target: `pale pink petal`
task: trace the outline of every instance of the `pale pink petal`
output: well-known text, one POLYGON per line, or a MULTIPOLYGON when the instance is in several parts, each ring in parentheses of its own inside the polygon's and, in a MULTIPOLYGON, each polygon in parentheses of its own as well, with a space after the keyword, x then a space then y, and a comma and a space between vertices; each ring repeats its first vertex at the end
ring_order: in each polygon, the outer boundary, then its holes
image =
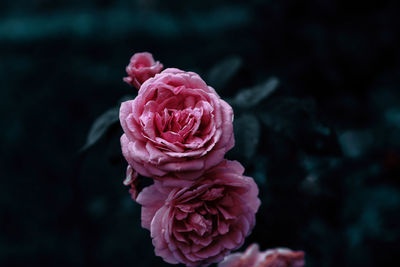
POLYGON ((142 213, 141 217, 142 221, 142 227, 147 228, 145 229, 150 229, 150 225, 152 220, 153 219, 156 212, 163 206, 164 202, 166 196, 161 193, 163 192, 158 191, 156 186, 150 186, 143 189, 138 196, 136 200, 138 203, 142 205, 142 213))

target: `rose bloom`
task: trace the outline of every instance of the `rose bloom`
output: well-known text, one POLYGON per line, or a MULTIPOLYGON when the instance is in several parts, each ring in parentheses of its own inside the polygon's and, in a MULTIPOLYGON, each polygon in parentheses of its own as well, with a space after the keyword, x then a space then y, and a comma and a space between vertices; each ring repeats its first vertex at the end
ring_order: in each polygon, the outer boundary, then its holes
POLYGON ((122 103, 120 110, 120 120, 124 133, 121 138, 122 152, 129 164, 139 173, 144 176, 159 177, 173 173, 178 179, 196 179, 208 169, 216 165, 222 161, 226 152, 234 146, 233 128, 233 112, 231 107, 217 95, 214 89, 210 87, 195 73, 169 68, 154 77, 147 80, 141 87, 136 98, 122 103))
POLYGON ((253 244, 247 248, 247 250, 243 253, 235 253, 228 256, 217 266, 222 267, 302 267, 305 265, 304 256, 304 252, 300 251, 293 251, 289 249, 285 248, 269 249, 264 252, 260 252, 257 244, 253 244))
POLYGON ((160 256, 167 262, 172 264, 183 263, 189 266, 207 265, 222 260, 231 250, 239 248, 243 244, 245 237, 249 235, 255 224, 255 216, 260 204, 258 197, 258 188, 252 178, 243 176, 244 169, 239 162, 226 160, 205 173, 203 177, 190 185, 186 185, 184 181, 182 186, 166 187, 157 181, 152 185, 146 188, 138 195, 137 202, 142 205, 142 226, 150 230, 156 255, 160 256))
POLYGON ((159 61, 155 61, 151 53, 145 52, 140 53, 136 53, 131 57, 130 62, 126 69, 128 76, 123 79, 125 82, 139 89, 141 85, 148 79, 155 76, 155 74, 160 73, 163 68, 163 66, 159 61))

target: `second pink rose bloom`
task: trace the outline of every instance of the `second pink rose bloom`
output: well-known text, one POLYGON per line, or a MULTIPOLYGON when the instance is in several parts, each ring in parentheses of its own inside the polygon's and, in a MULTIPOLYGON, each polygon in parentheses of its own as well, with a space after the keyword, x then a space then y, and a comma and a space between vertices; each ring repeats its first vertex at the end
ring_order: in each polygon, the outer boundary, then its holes
POLYGON ((269 249, 265 251, 260 252, 257 244, 253 244, 248 247, 244 253, 234 253, 226 257, 222 262, 218 264, 218 267, 303 267, 305 264, 304 255, 304 251, 295 251, 285 248, 281 248, 269 249))
POLYGON ((194 180, 201 176, 204 172, 222 161, 227 151, 234 147, 233 124, 233 110, 226 102, 219 97, 215 90, 206 84, 196 73, 188 72, 173 68, 169 68, 149 79, 142 84, 136 98, 122 103, 120 110, 120 120, 124 133, 121 138, 122 151, 125 158, 132 167, 141 175, 159 179, 167 175, 173 179, 194 180))
POLYGON ((255 215, 260 205, 258 197, 258 188, 253 179, 249 177, 243 176, 244 169, 239 162, 223 160, 223 162, 208 171, 197 181, 188 185, 183 184, 170 187, 164 185, 157 181, 152 185, 144 189, 137 197, 137 202, 142 205, 142 226, 150 230, 156 255, 161 256, 166 262, 174 264, 183 263, 189 266, 202 266, 222 260, 231 250, 239 248, 244 242, 245 237, 249 235, 255 224, 255 215))

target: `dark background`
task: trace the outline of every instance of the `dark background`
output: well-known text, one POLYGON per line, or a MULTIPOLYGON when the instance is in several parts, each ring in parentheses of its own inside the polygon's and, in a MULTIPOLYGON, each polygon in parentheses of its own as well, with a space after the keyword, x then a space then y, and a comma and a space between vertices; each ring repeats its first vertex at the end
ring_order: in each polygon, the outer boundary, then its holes
POLYGON ((255 178, 260 188, 261 207, 257 215, 257 225, 241 250, 253 242, 259 242, 261 249, 283 246, 306 251, 307 266, 394 266, 391 262, 399 252, 400 224, 400 21, 398 0, 377 2, 320 0, 300 1, 232 1, 90 0, 41 0, 31 1, 1 0, 0 5, 0 116, 1 120, 0 243, 0 266, 168 266, 154 254, 149 232, 140 227, 140 207, 130 199, 127 188, 122 185, 126 164, 122 158, 119 145, 120 127, 115 123, 100 140, 85 152, 79 153, 94 120, 126 95, 135 95, 135 90, 122 82, 125 67, 134 52, 149 51, 166 66, 195 71, 215 87, 224 99, 232 99, 238 93, 275 76, 281 83, 274 93, 251 107, 234 106, 235 118, 236 147, 227 157, 241 161, 246 168, 246 174, 255 178), (242 65, 224 86, 206 77, 213 66, 231 57, 242 65))

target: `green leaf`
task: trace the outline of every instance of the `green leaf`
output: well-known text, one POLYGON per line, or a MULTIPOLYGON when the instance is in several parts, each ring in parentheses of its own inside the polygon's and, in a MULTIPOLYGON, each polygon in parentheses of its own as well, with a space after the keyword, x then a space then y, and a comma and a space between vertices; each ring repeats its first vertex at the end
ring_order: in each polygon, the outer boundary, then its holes
POLYGON ((240 68, 242 64, 242 61, 240 57, 236 56, 231 56, 227 58, 218 63, 214 66, 212 67, 207 76, 207 80, 210 85, 217 91, 221 91, 226 85, 233 76, 237 73, 240 68))
POLYGON ((97 118, 92 125, 92 126, 88 134, 86 144, 81 148, 80 152, 86 150, 90 147, 94 145, 107 131, 110 127, 110 126, 119 121, 119 107, 115 107, 110 109, 97 118))
POLYGON ((263 109, 265 110, 257 114, 262 124, 269 130, 276 133, 281 137, 284 137, 291 141, 307 153, 313 155, 337 156, 341 155, 341 149, 339 145, 336 133, 333 129, 324 123, 318 115, 318 112, 312 99, 277 98, 263 109))
POLYGON ((265 82, 252 88, 244 89, 239 92, 234 98, 227 101, 233 106, 244 108, 249 108, 255 106, 265 99, 275 91, 279 84, 279 79, 273 77, 265 82))
POLYGON ((257 151, 260 137, 260 124, 258 118, 251 114, 244 114, 234 121, 234 127, 236 144, 234 150, 238 152, 242 157, 243 155, 245 160, 250 160, 254 155, 257 151))

